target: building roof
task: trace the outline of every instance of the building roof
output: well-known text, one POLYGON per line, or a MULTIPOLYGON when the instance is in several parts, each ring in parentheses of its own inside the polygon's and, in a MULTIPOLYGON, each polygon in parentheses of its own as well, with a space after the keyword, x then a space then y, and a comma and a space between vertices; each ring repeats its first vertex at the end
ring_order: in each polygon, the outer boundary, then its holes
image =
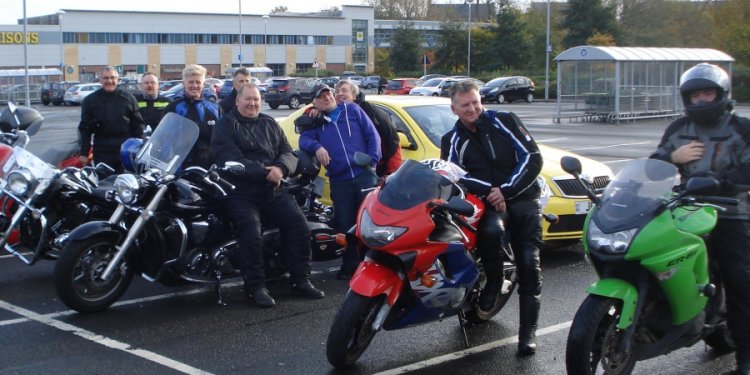
POLYGON ((723 62, 732 62, 736 60, 726 53, 714 49, 702 48, 673 48, 651 47, 617 47, 595 46, 577 46, 569 49, 559 54, 555 59, 559 61, 572 61, 587 60, 610 61, 700 61, 723 62))

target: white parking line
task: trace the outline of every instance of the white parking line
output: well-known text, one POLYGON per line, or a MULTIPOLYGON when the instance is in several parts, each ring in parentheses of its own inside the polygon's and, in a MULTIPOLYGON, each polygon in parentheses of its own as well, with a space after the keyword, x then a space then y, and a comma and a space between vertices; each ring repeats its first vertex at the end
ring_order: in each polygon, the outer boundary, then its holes
POLYGON ((105 337, 73 325, 49 318, 25 309, 0 300, 0 308, 13 312, 26 318, 75 335, 85 339, 112 349, 120 350, 186 374, 205 375, 210 375, 210 373, 171 359, 150 351, 131 347, 129 344, 105 337))
POLYGON ((615 144, 603 146, 595 146, 591 147, 575 148, 569 149, 566 151, 574 152, 584 150, 602 149, 607 148, 612 148, 626 146, 637 145, 652 144, 655 142, 649 141, 646 141, 642 142, 625 143, 621 144, 615 144))
MULTIPOLYGON (((413 371, 419 370, 472 355, 484 352, 508 345, 513 344, 518 342, 518 336, 512 336, 492 342, 484 344, 464 350, 443 355, 397 368, 374 374, 375 375, 389 375, 404 374, 413 371)), ((541 336, 563 330, 570 327, 572 321, 569 321, 537 330, 537 336, 541 336)))

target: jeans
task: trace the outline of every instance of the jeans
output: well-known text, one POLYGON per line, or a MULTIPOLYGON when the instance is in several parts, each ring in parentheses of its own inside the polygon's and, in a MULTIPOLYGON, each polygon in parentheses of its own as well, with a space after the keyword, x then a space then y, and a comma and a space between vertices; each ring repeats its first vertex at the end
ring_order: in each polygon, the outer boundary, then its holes
MULTIPOLYGON (((335 229, 340 233, 346 233, 355 223, 358 210, 366 194, 361 190, 373 187, 377 181, 377 176, 372 172, 366 171, 350 180, 332 180, 330 183, 330 193, 333 203, 334 225, 335 229)), ((342 270, 352 270, 356 268, 361 259, 354 246, 349 246, 343 254, 342 258, 342 270)))

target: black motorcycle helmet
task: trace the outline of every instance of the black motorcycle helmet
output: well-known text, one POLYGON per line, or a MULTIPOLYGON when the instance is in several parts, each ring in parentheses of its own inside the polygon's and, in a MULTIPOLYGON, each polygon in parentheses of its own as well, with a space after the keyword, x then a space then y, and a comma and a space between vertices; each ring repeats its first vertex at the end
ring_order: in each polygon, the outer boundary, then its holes
POLYGON ((10 102, 7 107, 0 114, 0 130, 3 132, 11 132, 14 130, 26 130, 30 136, 31 135, 35 134, 41 126, 44 117, 35 109, 28 107, 23 107, 17 106, 10 102))
POLYGON ((687 117, 697 124, 704 126, 710 126, 718 124, 718 120, 728 111, 732 109, 733 105, 733 101, 728 97, 729 89, 729 78, 726 72, 716 65, 705 63, 701 63, 684 72, 680 79, 680 90, 687 117), (709 89, 712 88, 717 89, 717 97, 713 102, 693 104, 690 99, 690 93, 696 90, 709 89))

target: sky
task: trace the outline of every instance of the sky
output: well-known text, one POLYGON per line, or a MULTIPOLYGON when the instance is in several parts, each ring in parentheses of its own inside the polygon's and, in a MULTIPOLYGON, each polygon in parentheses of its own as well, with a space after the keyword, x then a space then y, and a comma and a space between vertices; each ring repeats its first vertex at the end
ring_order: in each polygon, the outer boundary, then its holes
MULTIPOLYGON (((290 12, 312 12, 337 6, 346 5, 362 5, 365 0, 219 0, 137 0, 115 1, 91 0, 25 0, 27 17, 53 14, 60 9, 115 10, 146 11, 166 11, 206 13, 237 13, 241 2, 243 14, 268 14, 275 6, 286 6, 290 12)), ((1 25, 17 24, 17 20, 23 18, 23 6, 24 0, 0 0, 1 7, 0 20, 1 25)))

